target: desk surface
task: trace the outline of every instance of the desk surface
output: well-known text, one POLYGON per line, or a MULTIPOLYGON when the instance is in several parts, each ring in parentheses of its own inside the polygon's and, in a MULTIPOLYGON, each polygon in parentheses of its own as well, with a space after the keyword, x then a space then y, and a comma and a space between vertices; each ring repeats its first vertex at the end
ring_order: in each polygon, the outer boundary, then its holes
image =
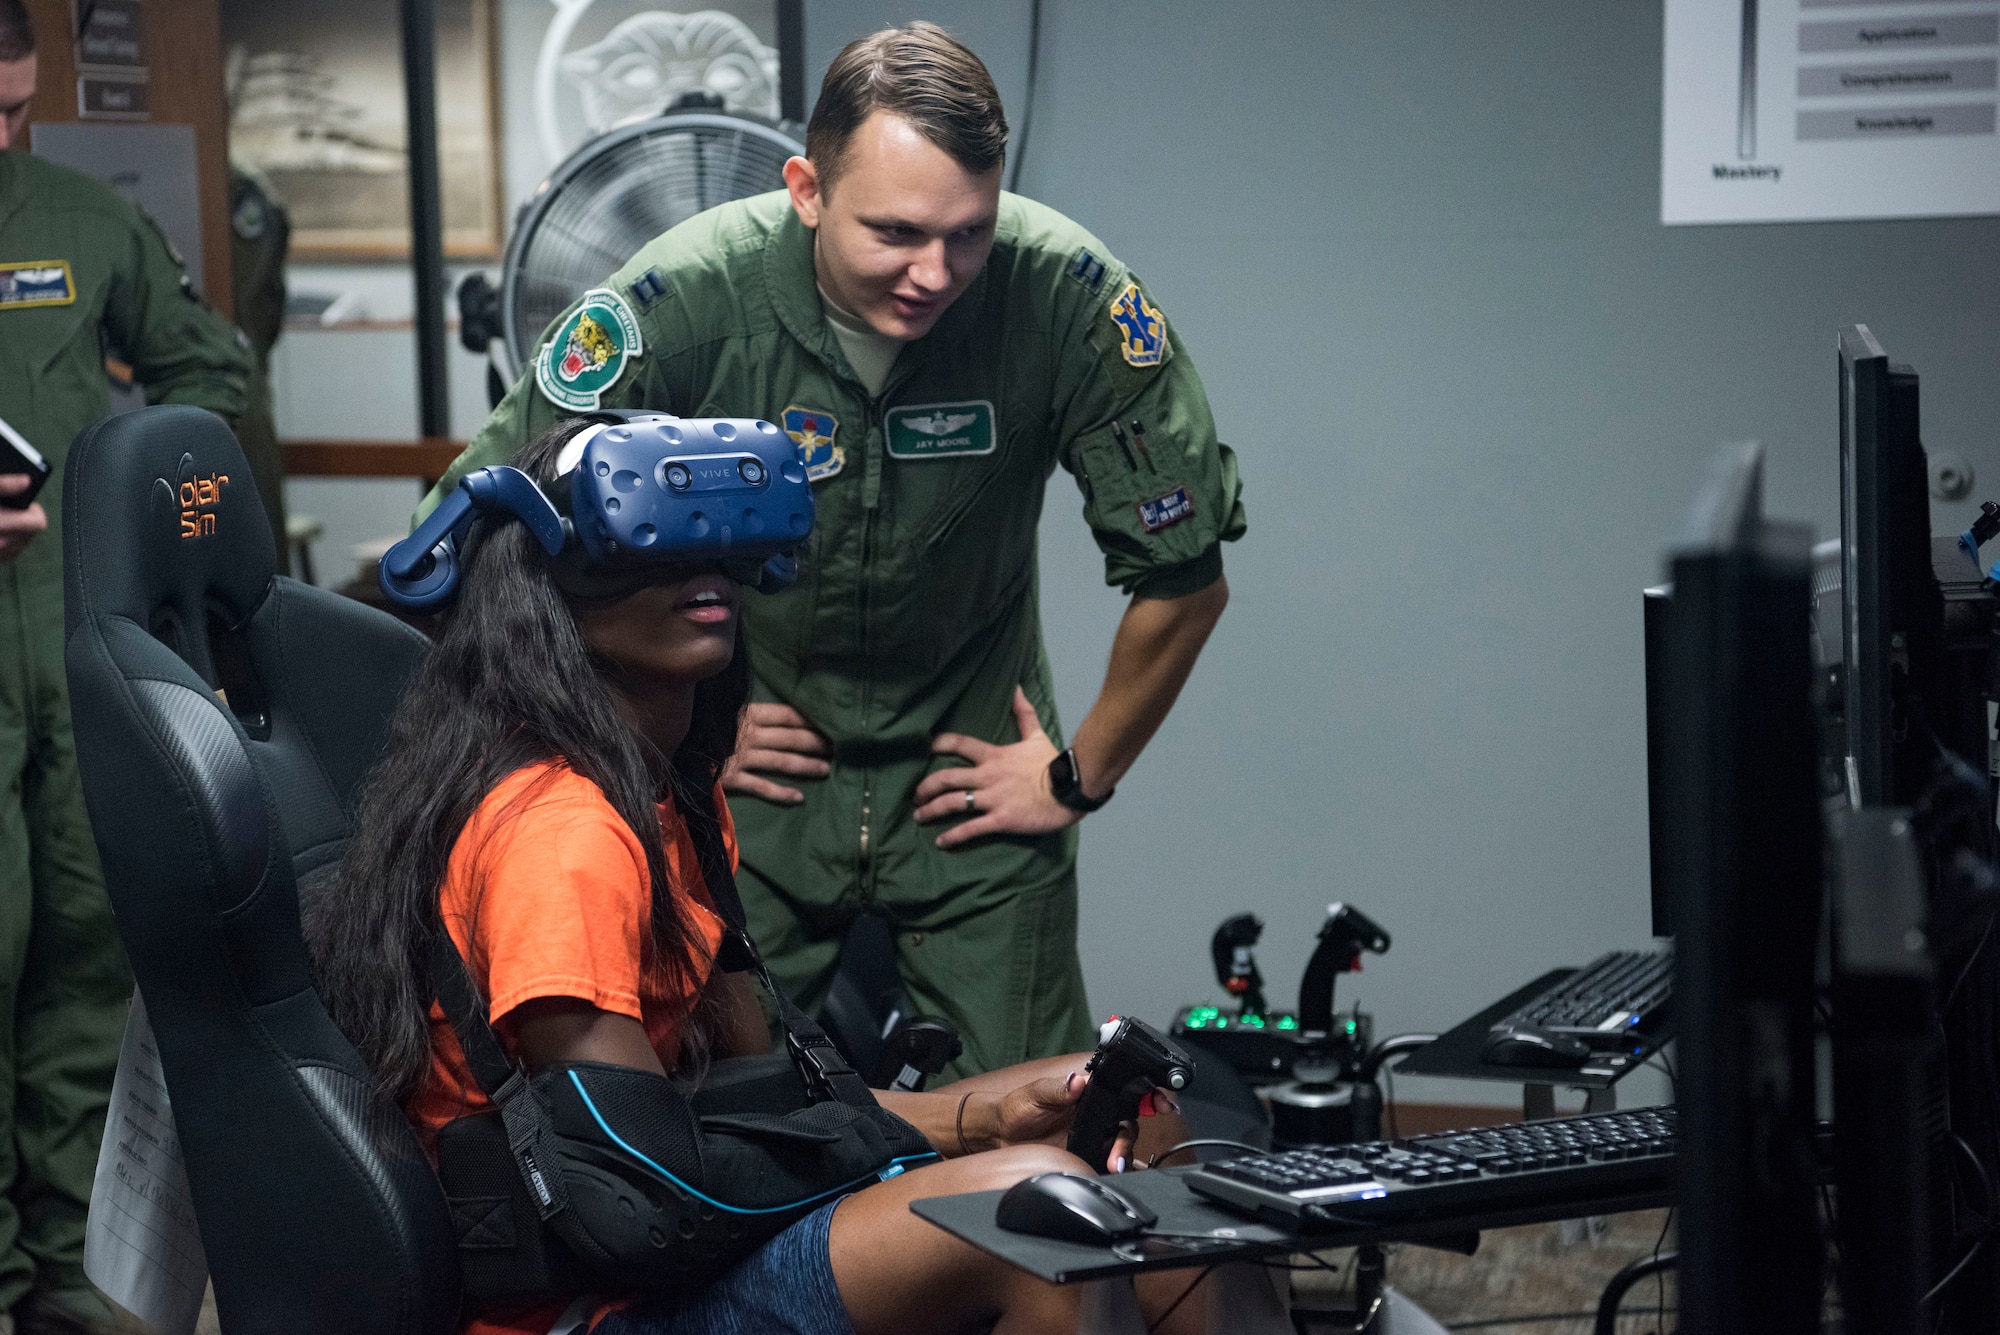
POLYGON ((280 442, 286 473, 291 476, 404 477, 434 479, 442 476, 463 449, 466 442, 436 438, 400 441, 289 439, 280 442))
POLYGON ((1529 1206, 1299 1236, 1223 1209, 1190 1191, 1180 1180, 1189 1169, 1169 1168, 1119 1175, 1117 1188, 1152 1208, 1159 1217, 1154 1231, 1186 1235, 1175 1239, 1151 1238, 1113 1248, 1088 1246, 1009 1232, 998 1227, 994 1218, 1001 1191, 922 1199, 911 1203, 912 1212, 994 1256, 1057 1284, 1269 1255, 1382 1242, 1462 1239, 1482 1229, 1658 1207, 1673 1202, 1671 1189, 1615 1195, 1555 1196, 1529 1206))
MULTIPOLYGON (((1565 968, 1553 970, 1514 991, 1409 1056, 1393 1068, 1399 1074, 1494 1080, 1518 1084, 1542 1084, 1592 1090, 1606 1089, 1631 1073, 1666 1042, 1670 1034, 1634 1035, 1635 1052, 1625 1054, 1628 1063, 1610 1073, 1589 1074, 1579 1068, 1563 1066, 1504 1066, 1485 1062, 1483 1051, 1491 1025, 1540 992, 1577 971, 1565 968)), ((1595 1060, 1585 1064, 1594 1067, 1603 1064, 1595 1060)))

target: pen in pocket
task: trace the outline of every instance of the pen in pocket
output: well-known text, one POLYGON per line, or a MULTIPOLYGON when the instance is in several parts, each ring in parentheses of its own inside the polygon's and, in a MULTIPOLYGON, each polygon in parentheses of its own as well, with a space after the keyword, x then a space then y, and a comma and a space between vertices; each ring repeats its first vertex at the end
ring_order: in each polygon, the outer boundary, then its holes
POLYGON ((1141 419, 1133 418, 1130 423, 1130 428, 1133 439, 1136 443, 1139 454, 1145 461, 1150 472, 1152 468, 1152 463, 1145 436, 1145 429, 1141 419))
POLYGON ((1123 429, 1117 421, 1113 420, 1110 425, 1110 429, 1125 455, 1128 461, 1128 465, 1134 472, 1138 471, 1139 463, 1131 443, 1123 429))

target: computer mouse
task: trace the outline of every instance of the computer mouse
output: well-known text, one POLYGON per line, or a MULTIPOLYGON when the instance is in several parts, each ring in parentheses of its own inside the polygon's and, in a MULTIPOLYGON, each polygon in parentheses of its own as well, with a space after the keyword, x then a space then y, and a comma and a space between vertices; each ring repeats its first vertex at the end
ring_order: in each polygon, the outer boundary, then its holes
POLYGON ((1488 1064, 1535 1067, 1579 1067, 1590 1058, 1592 1050, 1582 1040, 1535 1026, 1518 1024, 1506 1026, 1491 1033, 1484 1048, 1483 1057, 1488 1064))
POLYGON ((1051 1171, 1027 1178, 1007 1190, 997 1206, 996 1224, 1009 1231, 1088 1245, 1103 1245, 1137 1236, 1158 1219, 1153 1211, 1109 1186, 1103 1179, 1051 1171))

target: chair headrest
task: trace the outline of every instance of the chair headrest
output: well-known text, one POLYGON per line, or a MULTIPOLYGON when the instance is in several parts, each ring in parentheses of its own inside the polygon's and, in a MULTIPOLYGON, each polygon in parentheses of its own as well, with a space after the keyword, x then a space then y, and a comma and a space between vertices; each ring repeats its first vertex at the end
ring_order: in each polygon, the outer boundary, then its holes
POLYGON ((216 676, 205 632, 211 615, 231 629, 242 624, 269 593, 275 573, 275 548, 267 517, 243 452, 223 420, 205 409, 166 404, 108 418, 83 432, 67 455, 63 523, 82 560, 66 563, 66 634, 89 618, 126 617, 166 642, 213 686, 216 676))

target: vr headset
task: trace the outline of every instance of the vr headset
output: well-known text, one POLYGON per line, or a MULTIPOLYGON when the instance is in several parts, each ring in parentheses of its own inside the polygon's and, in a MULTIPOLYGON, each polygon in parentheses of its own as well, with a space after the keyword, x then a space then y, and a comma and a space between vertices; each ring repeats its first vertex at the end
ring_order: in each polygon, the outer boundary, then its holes
POLYGON ((815 502, 795 444, 772 423, 756 419, 684 418, 641 410, 607 410, 583 415, 594 424, 573 436, 560 452, 554 500, 520 469, 503 465, 474 469, 409 537, 392 547, 380 563, 379 580, 386 597, 406 607, 428 609, 448 601, 459 583, 458 552, 476 523, 490 515, 517 519, 527 526, 549 558, 557 585, 573 597, 610 599, 624 596, 653 581, 667 566, 715 563, 739 581, 771 594, 789 588, 797 579, 796 551, 813 530, 815 502))

